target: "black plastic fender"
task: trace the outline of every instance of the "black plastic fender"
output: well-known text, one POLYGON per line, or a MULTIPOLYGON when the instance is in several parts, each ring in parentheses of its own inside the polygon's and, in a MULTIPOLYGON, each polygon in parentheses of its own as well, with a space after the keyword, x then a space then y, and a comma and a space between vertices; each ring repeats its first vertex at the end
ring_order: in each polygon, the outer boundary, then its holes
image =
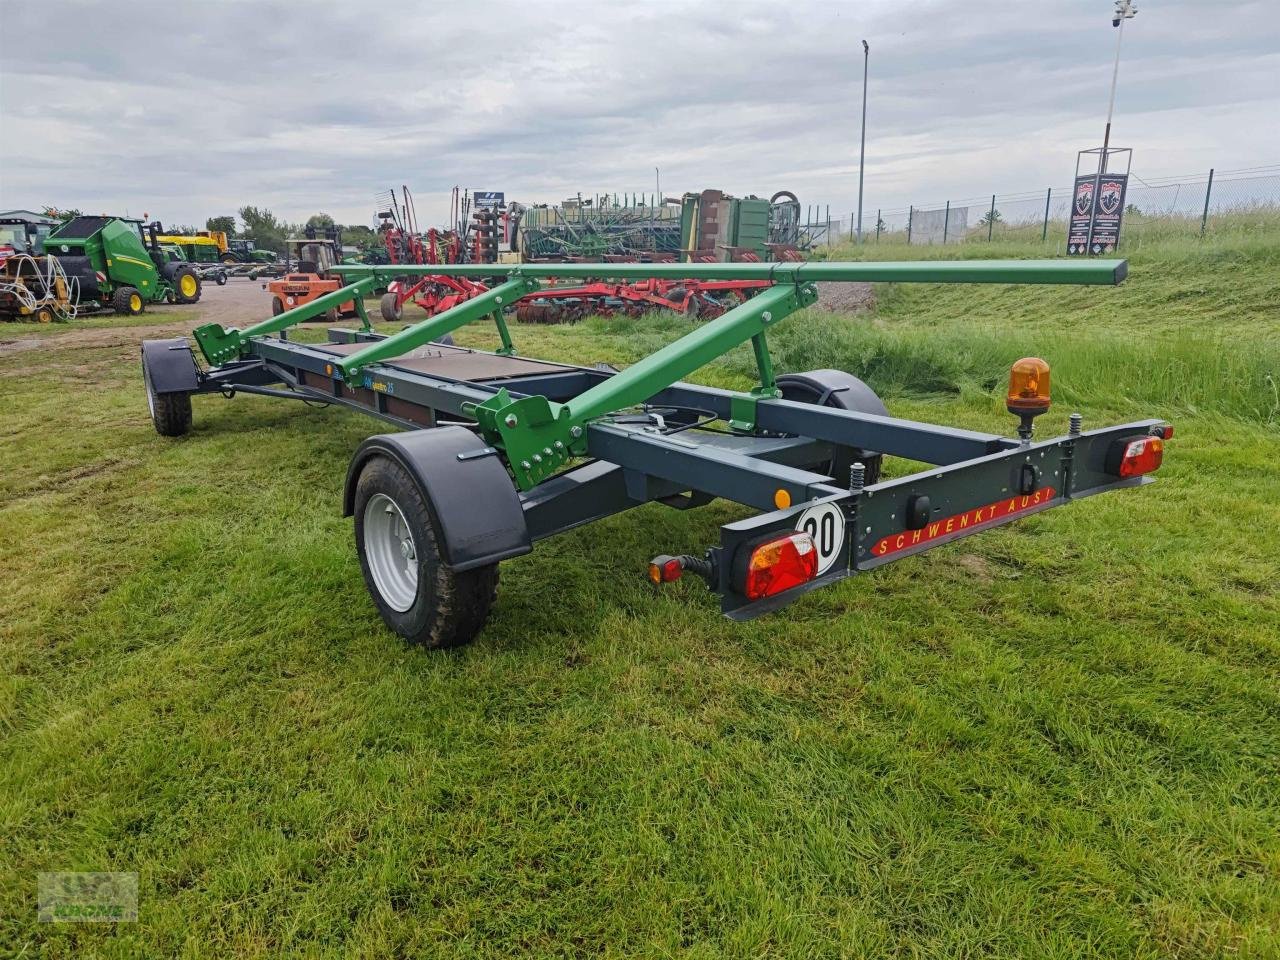
POLYGON ((520 499, 513 482, 496 451, 469 430, 453 425, 392 434, 377 435, 364 440, 351 460, 344 489, 343 516, 353 515, 356 486, 365 464, 375 456, 387 456, 397 461, 413 476, 431 507, 431 517, 446 566, 459 572, 528 553, 533 550, 520 499))
POLYGON ((776 384, 783 394, 784 399, 795 399, 812 398, 812 402, 820 406, 828 406, 860 413, 888 417, 889 413, 881 398, 864 382, 850 373, 831 369, 823 369, 802 373, 781 375, 776 378, 776 384))
POLYGON ((195 392, 199 387, 198 370, 188 341, 184 338, 157 340, 143 340, 141 347, 141 355, 145 374, 155 394, 195 392))

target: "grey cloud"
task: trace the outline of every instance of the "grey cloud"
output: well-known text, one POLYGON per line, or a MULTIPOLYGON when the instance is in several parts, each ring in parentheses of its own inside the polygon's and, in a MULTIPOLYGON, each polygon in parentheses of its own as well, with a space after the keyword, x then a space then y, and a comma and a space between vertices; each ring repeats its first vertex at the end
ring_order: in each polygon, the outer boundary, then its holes
MULTIPOLYGON (((657 164, 667 193, 713 185, 741 193, 793 188, 806 200, 848 210, 855 200, 862 36, 872 43, 867 189, 872 208, 992 189, 1031 189, 1067 178, 1077 148, 1094 145, 1101 128, 1114 34, 1107 22, 1107 5, 1060 0, 1012 5, 989 0, 843 4, 818 2, 366 4, 249 2, 101 4, 47 0, 7 7, 0 63, 0 205, 25 206, 46 202, 96 209, 145 209, 171 221, 197 222, 245 202, 265 205, 294 220, 322 208, 348 223, 369 221, 376 191, 407 182, 426 205, 422 218, 440 218, 450 185, 501 189, 524 200, 555 200, 577 190, 650 191, 657 164), (42 48, 28 42, 55 29, 62 41, 42 48)), ((1277 108, 1279 13, 1271 3, 1245 3, 1226 16, 1206 16, 1204 3, 1147 3, 1127 32, 1116 135, 1137 149, 1136 165, 1154 176, 1207 166, 1246 166, 1280 159, 1280 134, 1273 125, 1238 123, 1235 118, 1277 108)))

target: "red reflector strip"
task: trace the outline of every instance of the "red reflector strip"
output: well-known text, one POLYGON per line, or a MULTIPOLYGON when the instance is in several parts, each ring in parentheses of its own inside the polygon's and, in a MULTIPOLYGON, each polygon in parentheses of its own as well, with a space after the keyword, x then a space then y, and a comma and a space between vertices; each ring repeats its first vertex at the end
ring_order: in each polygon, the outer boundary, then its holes
POLYGON ((1138 476, 1157 470, 1162 463, 1163 449, 1163 440, 1159 437, 1150 437, 1129 442, 1126 446, 1118 469, 1119 477, 1126 478, 1138 476))
POLYGON ((1031 494, 1017 496, 935 521, 931 521, 922 529, 905 531, 882 538, 870 549, 874 556, 883 556, 913 547, 996 520, 1019 514, 1052 500, 1056 492, 1053 487, 1044 487, 1031 494))
POLYGON ((748 562, 743 593, 751 600, 759 600, 803 584, 816 578, 819 559, 817 550, 809 533, 798 532, 768 541, 754 548, 748 562))
POLYGON ((1170 440, 1174 435, 1174 429, 1173 425, 1167 424, 1161 428, 1161 438, 1164 440, 1170 440))

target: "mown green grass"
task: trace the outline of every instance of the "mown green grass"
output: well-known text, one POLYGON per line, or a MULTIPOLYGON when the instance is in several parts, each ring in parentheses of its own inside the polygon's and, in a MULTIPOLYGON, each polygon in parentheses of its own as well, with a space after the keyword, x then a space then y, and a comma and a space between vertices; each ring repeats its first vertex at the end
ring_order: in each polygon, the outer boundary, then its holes
MULTIPOLYGON (((876 312, 851 318, 808 312, 779 327, 773 339, 783 369, 836 366, 864 373, 900 415, 983 429, 1010 430, 999 396, 1007 360, 1037 352, 1053 362, 1057 405, 1040 427, 1058 433, 1074 408, 1092 425, 1162 415, 1178 425, 1159 483, 1057 509, 812 594, 775 617, 733 625, 695 582, 653 593, 642 567, 655 552, 699 549, 743 510, 723 502, 685 515, 655 505, 567 534, 506 565, 493 621, 473 647, 450 655, 407 649, 382 626, 366 596, 338 495, 350 452, 376 426, 354 415, 247 397, 197 400, 194 434, 175 443, 150 430, 131 337, 0 357, 0 550, 0 730, 0 946, 23 956, 967 956, 1264 957, 1280 951, 1280 472, 1280 428, 1275 411, 1278 249, 1273 236, 1142 248, 1120 289, 882 287, 876 312), (125 926, 35 924, 39 870, 138 870, 141 919, 125 926)), ((586 362, 629 362, 688 327, 675 317, 516 330, 524 352, 586 362)), ((706 382, 745 385, 751 358, 742 352, 700 374, 706 382)))

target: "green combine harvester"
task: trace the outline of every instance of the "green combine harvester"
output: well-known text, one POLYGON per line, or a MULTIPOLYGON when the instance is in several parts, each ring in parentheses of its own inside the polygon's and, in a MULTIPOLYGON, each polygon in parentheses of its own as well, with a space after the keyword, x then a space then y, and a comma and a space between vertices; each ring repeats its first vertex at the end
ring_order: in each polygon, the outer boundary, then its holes
POLYGON ((57 259, 68 279, 76 282, 80 309, 99 307, 130 315, 140 314, 149 302, 194 303, 201 298, 202 285, 196 270, 190 263, 171 260, 158 239, 164 229, 158 222, 145 225, 140 221, 106 216, 78 216, 54 231, 45 241, 45 252, 57 259))

